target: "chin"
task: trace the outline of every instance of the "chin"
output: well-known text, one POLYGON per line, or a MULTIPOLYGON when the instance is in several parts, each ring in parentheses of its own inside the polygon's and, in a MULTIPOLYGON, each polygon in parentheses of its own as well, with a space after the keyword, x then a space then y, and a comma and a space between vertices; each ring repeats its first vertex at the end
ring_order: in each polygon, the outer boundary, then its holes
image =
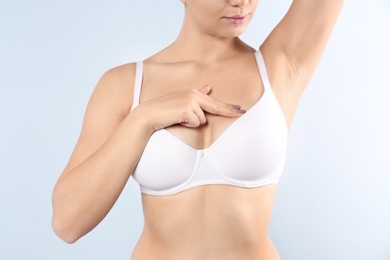
POLYGON ((237 30, 232 30, 226 31, 220 34, 219 35, 223 38, 234 38, 242 35, 246 30, 244 29, 239 29, 241 30, 235 29, 237 30))

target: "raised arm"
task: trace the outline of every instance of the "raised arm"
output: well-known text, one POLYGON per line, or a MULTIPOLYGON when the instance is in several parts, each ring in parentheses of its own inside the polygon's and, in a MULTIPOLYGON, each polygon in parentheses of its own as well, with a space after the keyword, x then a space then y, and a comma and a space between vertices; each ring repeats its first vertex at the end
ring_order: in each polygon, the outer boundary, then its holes
POLYGON ((343 4, 344 0, 294 0, 285 16, 271 33, 262 46, 265 52, 268 52, 269 60, 275 59, 284 62, 288 65, 288 77, 293 85, 302 91, 310 80, 324 50, 343 4))

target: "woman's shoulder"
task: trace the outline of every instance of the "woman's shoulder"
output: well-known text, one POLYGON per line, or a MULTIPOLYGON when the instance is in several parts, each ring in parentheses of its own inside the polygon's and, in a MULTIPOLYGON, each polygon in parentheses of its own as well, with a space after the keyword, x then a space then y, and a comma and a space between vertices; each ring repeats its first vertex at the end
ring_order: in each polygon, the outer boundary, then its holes
POLYGON ((117 66, 109 69, 105 72, 103 74, 100 79, 100 81, 103 81, 107 87, 117 87, 124 88, 129 87, 130 83, 134 82, 136 69, 136 64, 137 63, 133 62, 132 63, 128 63, 117 66))
POLYGON ((127 95, 132 95, 134 87, 135 78, 136 70, 136 62, 132 62, 113 67, 104 72, 99 81, 98 88, 100 84, 102 88, 107 88, 109 91, 121 93, 127 95))
POLYGON ((128 113, 132 105, 134 85, 135 79, 136 67, 136 63, 133 62, 120 65, 110 68, 104 72, 98 81, 93 92, 89 103, 95 108, 98 107, 105 107, 106 111, 109 111, 123 114, 128 113))

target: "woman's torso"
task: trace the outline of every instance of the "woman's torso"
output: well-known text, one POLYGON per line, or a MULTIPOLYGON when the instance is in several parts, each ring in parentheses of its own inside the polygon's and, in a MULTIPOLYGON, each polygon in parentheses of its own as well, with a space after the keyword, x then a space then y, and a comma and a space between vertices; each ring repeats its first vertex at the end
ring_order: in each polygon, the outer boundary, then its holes
MULTIPOLYGON (((206 185, 188 189, 172 195, 162 196, 142 195, 145 224, 143 232, 137 245, 133 252, 132 259, 267 259, 274 260, 278 259, 278 254, 268 236, 268 228, 276 193, 276 183, 253 188, 246 188, 227 185, 206 185)), ((140 103, 176 90, 183 90, 197 88, 209 84, 212 89, 211 96, 228 103, 241 105, 242 109, 248 110, 262 98, 264 89, 253 52, 249 50, 242 50, 240 55, 233 55, 222 62, 215 63, 190 61, 186 62, 164 62, 164 54, 145 61, 141 96, 140 103)), ((207 125, 195 129, 181 126, 173 126, 166 129, 185 144, 196 149, 203 149, 209 147, 236 119, 219 117, 207 114, 207 125)), ((291 123, 292 117, 286 117, 287 125, 291 123)), ((285 106, 281 104, 282 112, 285 106)))
POLYGON ((260 259, 275 260, 279 259, 277 251, 268 236, 268 228, 276 192, 276 185, 269 185, 257 188, 247 189, 224 185, 209 185, 195 188, 170 196, 163 196, 159 197, 147 195, 142 196, 145 223, 143 231, 131 258, 135 260, 142 259, 190 259, 235 259, 256 260, 260 259))

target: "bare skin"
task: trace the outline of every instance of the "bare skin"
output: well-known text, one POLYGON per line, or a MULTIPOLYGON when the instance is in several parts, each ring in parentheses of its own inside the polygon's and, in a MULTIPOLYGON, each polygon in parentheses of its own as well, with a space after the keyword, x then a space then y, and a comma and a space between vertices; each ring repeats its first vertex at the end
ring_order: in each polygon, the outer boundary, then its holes
MULTIPOLYGON (((150 136, 157 130, 164 128, 189 145, 197 149, 208 148, 234 120, 238 120, 244 110, 249 110, 262 95, 264 90, 254 57, 254 50, 236 37, 245 31, 246 26, 231 26, 225 18, 238 10, 254 12, 258 1, 198 0, 182 0, 186 7, 186 14, 181 33, 175 42, 164 50, 146 60, 140 105, 131 111, 135 70, 135 64, 128 64, 112 69, 103 75, 92 96, 87 109, 80 137, 68 164, 59 179, 53 192, 53 229, 67 243, 73 243, 94 228, 110 211, 134 169, 150 136), (241 110, 236 108, 232 104, 241 106, 241 110)), ((248 189, 224 185, 208 185, 194 188, 169 196, 142 195, 145 224, 144 230, 131 259, 253 259, 276 260, 280 257, 268 236, 268 229, 277 187, 272 185, 248 189)), ((313 74, 342 5, 343 0, 295 0, 286 16, 261 46, 273 90, 286 119, 286 124, 290 127, 301 95, 313 74)))
MULTIPOLYGON (((267 233, 276 192, 276 184, 253 189, 248 189, 224 185, 209 185, 188 190, 174 195, 161 197, 142 194, 145 223, 144 230, 131 258, 133 259, 278 259, 278 255, 267 233)), ((172 46, 145 61, 144 81, 142 86, 141 105, 156 97, 165 96, 172 92, 201 85, 209 84, 212 90, 208 96, 233 104, 240 104, 242 109, 249 110, 262 95, 264 90, 255 59, 253 49, 236 39, 237 48, 222 61, 217 61, 218 66, 210 62, 194 62, 164 63, 167 58, 172 59, 174 50, 172 46), (175 77, 167 79, 175 71, 175 77)), ((198 149, 203 149, 209 147, 231 123, 239 118, 231 118, 210 114, 205 114, 207 123, 195 128, 178 125, 171 126, 166 129, 191 147, 198 149)))
POLYGON ((132 259, 157 259, 157 255, 162 259, 278 259, 278 255, 276 250, 268 236, 267 232, 276 191, 276 185, 271 185, 253 189, 246 189, 222 185, 209 185, 193 189, 171 196, 166 196, 159 198, 144 194, 142 198, 144 208, 145 226, 140 239, 132 255, 132 259))

